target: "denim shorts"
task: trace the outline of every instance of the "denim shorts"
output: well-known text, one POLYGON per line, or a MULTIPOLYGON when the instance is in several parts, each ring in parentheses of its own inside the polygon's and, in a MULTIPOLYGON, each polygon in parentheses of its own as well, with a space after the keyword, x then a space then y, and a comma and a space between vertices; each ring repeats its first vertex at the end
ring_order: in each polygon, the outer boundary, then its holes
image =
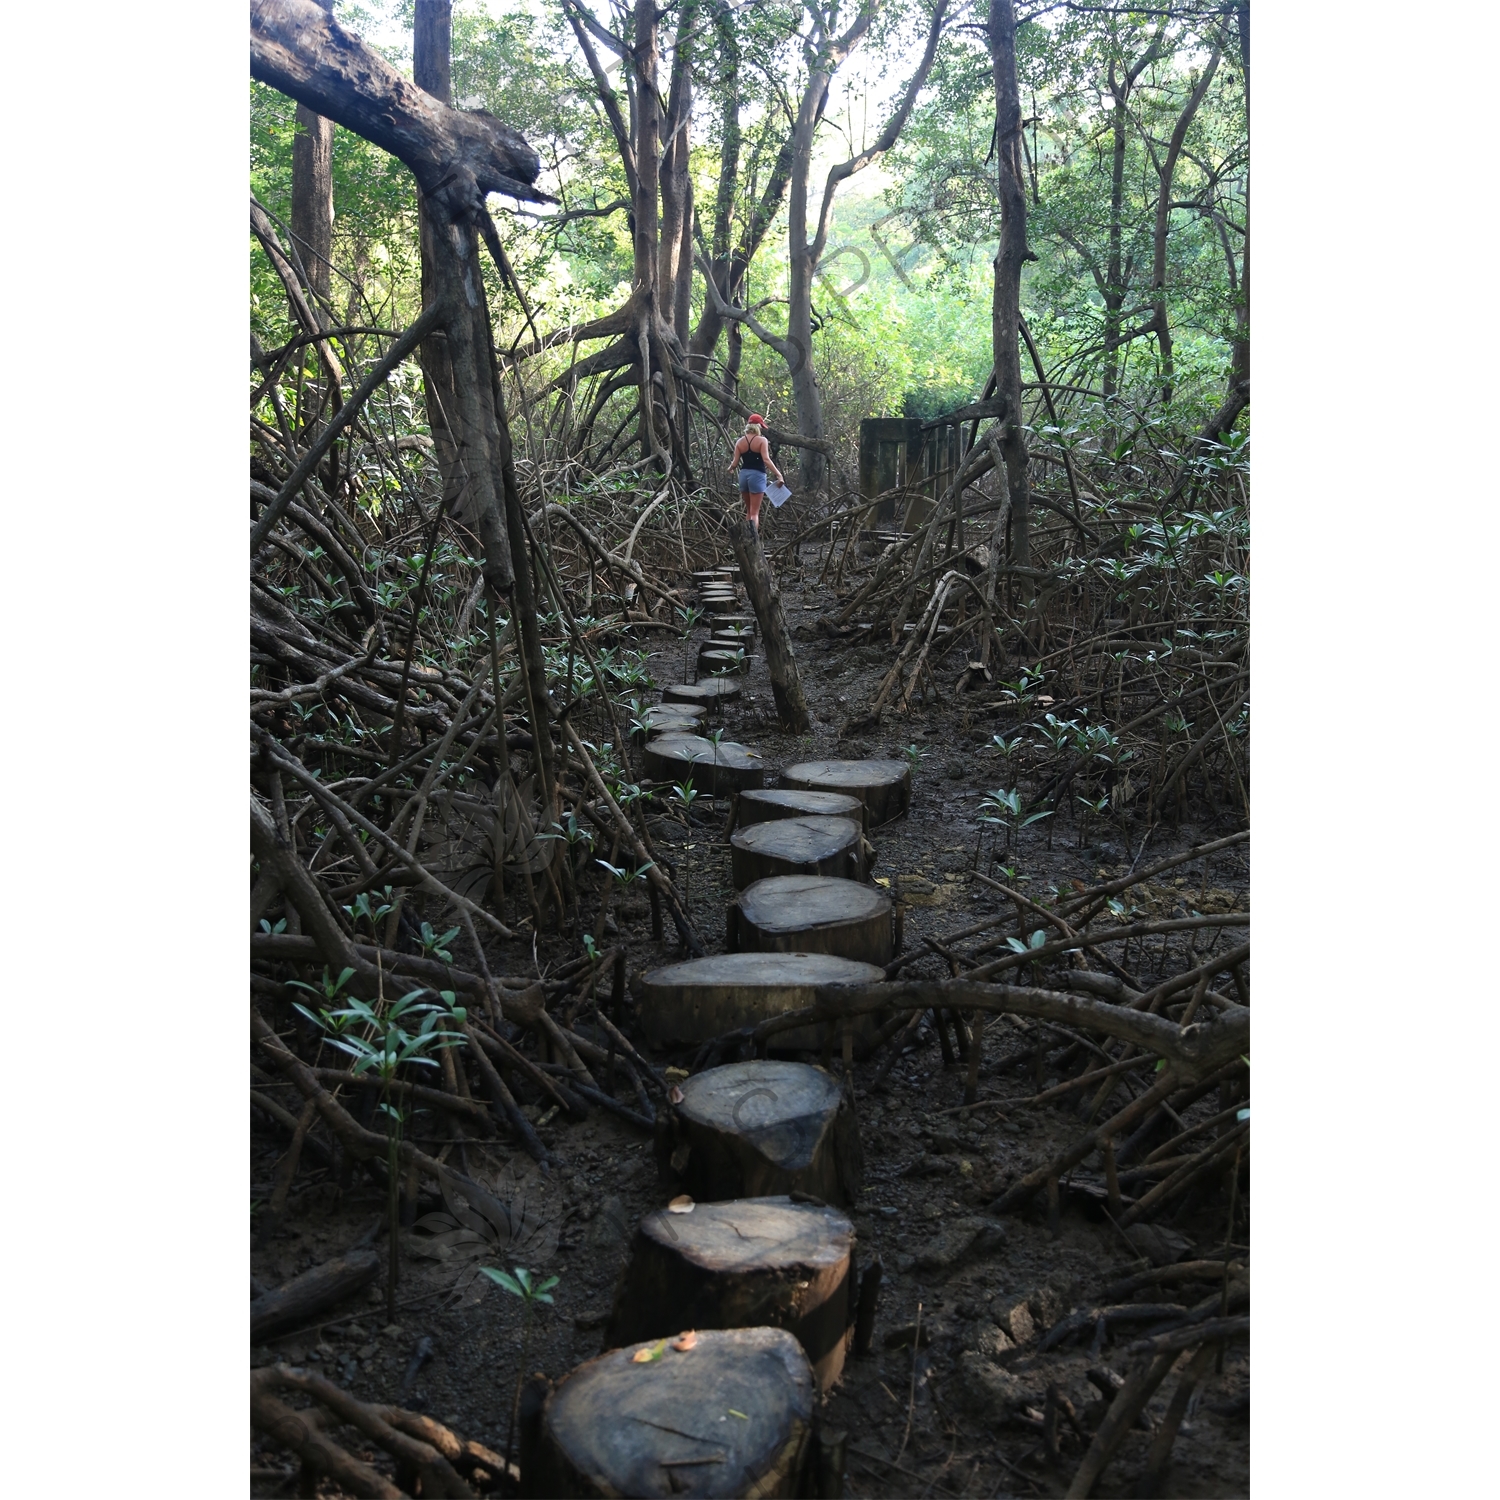
POLYGON ((748 493, 757 493, 764 494, 767 487, 767 471, 742 468, 738 472, 740 491, 748 493))

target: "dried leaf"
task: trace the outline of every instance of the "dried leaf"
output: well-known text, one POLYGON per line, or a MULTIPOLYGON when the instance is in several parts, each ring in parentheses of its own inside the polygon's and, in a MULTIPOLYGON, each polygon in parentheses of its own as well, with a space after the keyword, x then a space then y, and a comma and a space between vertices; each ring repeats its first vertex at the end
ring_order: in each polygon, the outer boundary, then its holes
POLYGON ((691 1213, 695 1206, 695 1202, 689 1195, 683 1194, 673 1198, 667 1206, 670 1213, 683 1214, 691 1213))
POLYGON ((675 1105, 683 1102, 684 1096, 680 1087, 674 1084, 670 1090, 669 1099, 670 1103, 675 1105))
POLYGON ((672 1342, 673 1349, 679 1352, 688 1352, 696 1346, 697 1340, 696 1330, 688 1330, 672 1342))
POLYGON ((663 1357, 668 1341, 664 1339, 654 1346, 638 1350, 632 1358, 633 1363, 645 1363, 657 1361, 663 1357))

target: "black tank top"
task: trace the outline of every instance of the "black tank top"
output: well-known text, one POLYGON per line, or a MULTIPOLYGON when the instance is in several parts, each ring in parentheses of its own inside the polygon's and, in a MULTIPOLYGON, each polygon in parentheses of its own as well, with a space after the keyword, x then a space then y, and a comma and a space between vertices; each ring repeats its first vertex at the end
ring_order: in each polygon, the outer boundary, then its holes
MULTIPOLYGON (((766 469, 762 456, 752 448, 748 448, 739 456, 739 467, 743 470, 750 470, 765 473, 766 469)), ((752 440, 746 438, 747 443, 752 440)))

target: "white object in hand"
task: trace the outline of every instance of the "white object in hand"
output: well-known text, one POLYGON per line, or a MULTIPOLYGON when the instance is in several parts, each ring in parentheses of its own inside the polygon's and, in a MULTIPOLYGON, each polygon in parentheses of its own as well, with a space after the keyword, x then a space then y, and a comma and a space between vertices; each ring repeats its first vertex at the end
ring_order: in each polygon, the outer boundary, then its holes
POLYGON ((769 483, 765 494, 774 508, 778 508, 790 498, 791 491, 782 484, 769 483))

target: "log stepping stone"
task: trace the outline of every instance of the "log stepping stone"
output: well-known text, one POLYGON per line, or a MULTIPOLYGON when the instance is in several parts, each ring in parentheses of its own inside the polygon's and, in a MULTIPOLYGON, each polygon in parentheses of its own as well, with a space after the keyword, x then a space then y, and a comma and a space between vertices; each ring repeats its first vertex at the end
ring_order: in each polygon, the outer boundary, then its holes
POLYGON ((859 799, 842 793, 809 792, 780 787, 750 790, 740 796, 736 821, 738 827, 771 820, 805 815, 845 817, 864 822, 864 808, 859 799))
POLYGON ((878 887, 844 879, 799 875, 761 879, 744 890, 729 909, 727 932, 730 948, 743 952, 817 953, 834 955, 883 967, 891 962, 895 948, 894 904, 890 896, 878 887))
POLYGON ((614 1349, 575 1368, 548 1396, 541 1415, 530 1494, 572 1497, 665 1497, 680 1494, 709 1497, 788 1496, 805 1493, 813 1449, 812 1428, 815 1382, 807 1357, 794 1335, 778 1327, 699 1331, 692 1349, 680 1353, 667 1344, 656 1358, 639 1363, 633 1357, 643 1349, 655 1353, 657 1341, 614 1349))
POLYGON ((774 876, 805 874, 859 880, 863 873, 863 840, 859 821, 850 818, 802 814, 736 828, 730 838, 732 879, 736 890, 743 890, 756 881, 774 876))
POLYGON ((632 1345, 693 1330, 775 1327, 789 1331, 803 1347, 820 1391, 828 1391, 841 1376, 854 1309, 852 1274, 855 1235, 850 1219, 836 1208, 802 1203, 780 1196, 695 1204, 688 1214, 662 1209, 645 1216, 636 1229, 605 1333, 605 1347, 632 1345))
POLYGON ((752 637, 757 633, 758 623, 754 617, 741 614, 734 615, 714 614, 714 632, 732 629, 741 630, 752 637))
MULTIPOLYGON (((815 1003, 815 988, 824 984, 873 983, 884 979, 884 970, 874 965, 822 953, 761 953, 739 952, 685 960, 645 973, 635 983, 641 1026, 649 1041, 659 1045, 699 1043, 815 1003)), ((824 1026, 807 1025, 774 1035, 771 1044, 781 1050, 813 1049, 821 1045, 824 1026)), ((707 1196, 751 1196, 787 1188, 763 1189, 743 1193, 733 1187, 707 1196)))
POLYGON ((711 706, 732 702, 739 698, 741 689, 738 683, 722 678, 714 678, 704 682, 672 684, 664 688, 662 695, 663 703, 678 703, 711 706))
POLYGON ((788 788, 845 793, 859 798, 868 810, 869 824, 873 827, 899 816, 909 808, 911 792, 911 767, 904 761, 873 759, 869 760, 816 760, 792 765, 781 775, 781 785, 788 788))
POLYGON ((748 649, 755 639, 755 632, 751 629, 743 629, 738 627, 720 628, 715 627, 710 633, 709 639, 714 645, 724 644, 732 648, 737 646, 748 649))
POLYGON ((761 787, 764 777, 764 767, 758 753, 740 744, 725 740, 716 746, 710 739, 690 733, 670 733, 650 739, 642 754, 646 774, 657 782, 682 782, 691 777, 698 791, 714 796, 724 796, 741 789, 761 787))
POLYGON ((691 725, 701 724, 707 711, 703 705, 665 703, 647 707, 639 717, 650 729, 654 729, 659 725, 671 722, 685 722, 691 725))
POLYGON ((732 1063, 695 1074, 680 1085, 683 1100, 667 1109, 666 1129, 658 1139, 657 1153, 688 1193, 700 1203, 801 1193, 841 1207, 852 1204, 861 1184, 863 1166, 855 1111, 838 1079, 824 1069, 791 1060, 769 1059, 732 1063))
POLYGON ((705 709, 698 707, 670 704, 655 706, 640 717, 645 730, 632 730, 632 736, 636 743, 640 744, 665 734, 682 735, 693 735, 702 733, 705 709))
POLYGON ((751 660, 748 655, 741 656, 735 649, 710 645, 699 650, 698 669, 701 674, 719 674, 742 675, 748 672, 751 660))

